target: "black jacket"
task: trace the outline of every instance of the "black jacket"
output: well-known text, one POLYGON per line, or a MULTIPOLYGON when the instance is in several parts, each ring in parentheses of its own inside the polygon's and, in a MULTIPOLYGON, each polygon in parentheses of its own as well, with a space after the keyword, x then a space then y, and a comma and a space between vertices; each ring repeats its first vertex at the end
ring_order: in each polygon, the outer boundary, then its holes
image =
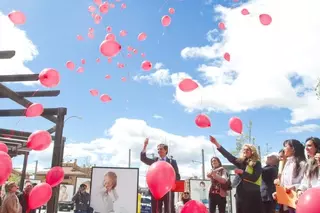
MULTIPOLYGON (((140 160, 144 163, 150 166, 152 164, 158 161, 159 158, 157 157, 154 159, 149 158, 147 157, 145 152, 141 152, 140 155, 140 160)), ((175 171, 176 175, 176 180, 180 180, 181 179, 179 171, 176 160, 172 159, 170 159, 167 157, 166 156, 166 161, 171 164, 175 171)))
MULTIPOLYGON (((23 193, 19 193, 17 196, 22 207, 22 213, 26 213, 28 209, 28 202, 27 204, 28 200, 27 202, 24 191, 23 193)), ((30 210, 30 212, 28 213, 36 213, 36 210, 30 210)))
POLYGON ((274 181, 277 177, 278 172, 278 168, 275 166, 266 165, 262 170, 262 183, 260 188, 262 201, 273 201, 273 199, 272 195, 276 190, 276 188, 274 184, 274 181))

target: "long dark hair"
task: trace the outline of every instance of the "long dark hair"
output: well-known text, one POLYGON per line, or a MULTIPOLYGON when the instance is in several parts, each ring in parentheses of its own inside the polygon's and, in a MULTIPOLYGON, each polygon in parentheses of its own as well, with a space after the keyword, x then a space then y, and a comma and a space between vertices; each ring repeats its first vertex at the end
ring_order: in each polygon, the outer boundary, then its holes
POLYGON ((213 167, 212 162, 213 160, 217 160, 219 164, 219 168, 220 166, 221 168, 222 164, 219 158, 217 157, 212 157, 210 161, 212 169, 213 167))
MULTIPOLYGON (((319 168, 317 163, 314 157, 309 159, 308 160, 307 177, 310 179, 314 177, 318 177, 319 172, 319 168)), ((316 153, 319 153, 320 151, 320 139, 315 137, 310 137, 306 139, 305 143, 309 142, 307 141, 312 141, 312 142, 316 149, 316 153)))
POLYGON ((283 146, 288 145, 292 148, 293 148, 294 152, 295 167, 293 173, 293 177, 297 177, 299 174, 301 169, 301 165, 299 164, 303 161, 306 161, 306 158, 304 152, 304 148, 303 144, 299 141, 295 139, 291 139, 289 140, 285 140, 283 144, 283 146))

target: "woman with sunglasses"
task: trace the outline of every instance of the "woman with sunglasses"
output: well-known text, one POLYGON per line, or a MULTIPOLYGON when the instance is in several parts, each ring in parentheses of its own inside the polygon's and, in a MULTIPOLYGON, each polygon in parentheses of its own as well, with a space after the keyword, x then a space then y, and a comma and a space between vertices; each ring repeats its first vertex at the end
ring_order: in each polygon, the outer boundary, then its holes
POLYGON ((176 205, 176 213, 181 213, 181 211, 185 204, 186 203, 191 200, 189 192, 183 192, 181 196, 181 201, 177 202, 176 205))

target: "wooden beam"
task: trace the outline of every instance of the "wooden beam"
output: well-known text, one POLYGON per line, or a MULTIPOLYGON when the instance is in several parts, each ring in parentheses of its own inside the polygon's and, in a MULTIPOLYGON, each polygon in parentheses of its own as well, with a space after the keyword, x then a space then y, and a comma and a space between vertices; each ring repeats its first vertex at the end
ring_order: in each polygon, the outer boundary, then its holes
POLYGON ((16 75, 0 75, 0 82, 14 82, 31 81, 38 81, 39 79, 39 74, 20 74, 16 75))
MULTIPOLYGON (((2 109, 4 110, 0 110, 0 117, 10 117, 25 116, 25 114, 26 110, 24 109, 2 109)), ((59 108, 45 108, 44 111, 41 116, 46 117, 51 116, 49 115, 54 115, 58 112, 59 108)))
MULTIPOLYGON (((7 87, 0 83, 0 94, 7 96, 9 98, 19 104, 25 107, 26 108, 31 105, 34 104, 23 97, 19 95, 7 87)), ((52 115, 47 115, 43 114, 45 115, 40 115, 43 117, 54 123, 56 123, 58 118, 52 115)), ((22 114, 21 116, 23 116, 22 114)))
POLYGON ((0 51, 0 59, 10 59, 14 57, 15 55, 15 51, 13 50, 10 50, 6 51, 0 51))
MULTIPOLYGON (((59 95, 60 94, 60 90, 50 90, 46 91, 27 91, 15 92, 19 95, 23 97, 31 97, 29 98, 38 97, 55 97, 59 95)), ((8 98, 8 97, 2 94, 0 94, 0 98, 8 98)))

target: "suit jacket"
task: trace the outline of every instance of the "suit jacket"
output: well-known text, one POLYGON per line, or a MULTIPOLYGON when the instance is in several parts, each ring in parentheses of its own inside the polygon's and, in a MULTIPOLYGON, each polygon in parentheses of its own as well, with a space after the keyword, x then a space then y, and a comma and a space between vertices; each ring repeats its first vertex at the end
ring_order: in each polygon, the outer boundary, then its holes
POLYGON ((262 168, 262 181, 260 189, 262 201, 273 201, 273 199, 272 195, 276 190, 276 188, 274 184, 274 180, 277 178, 278 170, 276 166, 272 166, 268 165, 262 168))
MULTIPOLYGON (((28 209, 28 201, 26 200, 25 193, 23 192, 21 193, 17 196, 21 205, 22 209, 22 213, 26 213, 28 209)), ((36 210, 30 210, 30 212, 28 213, 36 213, 36 210)))
MULTIPOLYGON (((149 166, 154 163, 158 161, 159 159, 159 157, 157 157, 154 159, 149 158, 147 157, 145 152, 141 152, 140 155, 140 160, 147 165, 149 165, 149 166)), ((166 158, 166 162, 170 163, 174 169, 176 174, 176 180, 180 180, 181 178, 180 173, 179 175, 179 171, 176 160, 168 158, 167 156, 166 158)))

